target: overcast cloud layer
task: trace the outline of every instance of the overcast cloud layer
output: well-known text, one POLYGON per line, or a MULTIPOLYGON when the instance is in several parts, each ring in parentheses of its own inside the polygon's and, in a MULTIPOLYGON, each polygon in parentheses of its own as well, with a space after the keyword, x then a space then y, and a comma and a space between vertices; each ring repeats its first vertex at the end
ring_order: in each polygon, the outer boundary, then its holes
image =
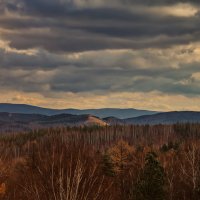
POLYGON ((130 107, 159 110, 200 110, 200 1, 196 0, 80 0, 0 0, 0 102, 27 103, 48 107, 66 108, 71 107, 83 108, 106 107, 130 107))

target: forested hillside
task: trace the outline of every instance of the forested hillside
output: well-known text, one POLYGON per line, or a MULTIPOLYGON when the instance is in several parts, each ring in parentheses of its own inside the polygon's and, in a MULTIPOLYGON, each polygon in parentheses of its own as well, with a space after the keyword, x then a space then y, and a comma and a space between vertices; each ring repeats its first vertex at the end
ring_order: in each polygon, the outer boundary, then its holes
POLYGON ((83 127, 49 129, 45 129, 27 133, 21 133, 1 135, 0 140, 0 198, 4 200, 115 200, 165 200, 196 200, 200 198, 200 124, 177 124, 175 125, 137 126, 83 127))

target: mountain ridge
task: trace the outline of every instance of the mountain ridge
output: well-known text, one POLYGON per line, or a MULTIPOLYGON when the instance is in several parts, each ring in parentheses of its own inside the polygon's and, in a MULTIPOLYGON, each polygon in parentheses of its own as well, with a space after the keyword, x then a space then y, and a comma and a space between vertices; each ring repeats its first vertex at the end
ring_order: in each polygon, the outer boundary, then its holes
POLYGON ((156 111, 142 110, 130 108, 124 108, 126 109, 120 108, 110 108, 90 109, 75 109, 71 108, 67 109, 58 109, 44 108, 36 106, 25 104, 16 104, 4 103, 0 103, 0 112, 18 113, 31 114, 36 114, 51 115, 64 114, 62 113, 78 115, 89 114, 102 118, 110 117, 111 116, 122 119, 136 117, 144 115, 149 115, 154 114, 159 112, 156 111))
POLYGON ((135 124, 142 125, 147 124, 151 125, 160 124, 165 124, 184 123, 200 123, 200 111, 170 111, 172 112, 155 113, 157 114, 150 115, 146 115, 132 118, 128 118, 124 121, 126 121, 126 124, 135 124))
POLYGON ((68 126, 104 126, 108 125, 107 122, 106 122, 99 118, 95 116, 89 115, 80 115, 62 114, 50 116, 45 115, 33 114, 27 114, 11 113, 3 112, 1 113, 0 114, 0 132, 14 132, 29 131, 34 129, 47 128, 61 127, 68 126))

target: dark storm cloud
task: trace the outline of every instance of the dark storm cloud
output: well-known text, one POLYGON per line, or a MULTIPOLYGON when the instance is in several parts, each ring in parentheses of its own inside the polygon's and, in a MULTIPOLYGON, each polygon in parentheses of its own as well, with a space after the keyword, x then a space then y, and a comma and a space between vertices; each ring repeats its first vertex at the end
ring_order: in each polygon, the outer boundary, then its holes
MULTIPOLYGON (((101 70, 94 70, 68 70, 68 73, 61 71, 45 81, 41 79, 39 80, 34 80, 34 76, 38 74, 33 71, 24 75, 4 75, 4 78, 1 78, 1 87, 8 88, 14 88, 22 91, 29 92, 34 92, 43 93, 44 91, 49 92, 94 92, 102 91, 117 92, 125 92, 123 91, 132 92, 149 92, 157 90, 166 93, 171 93, 189 95, 195 95, 199 94, 200 90, 199 84, 192 81, 186 85, 185 85, 177 81, 182 80, 178 75, 179 71, 174 71, 176 74, 176 82, 173 78, 159 77, 155 70, 152 76, 144 75, 134 71, 134 70, 125 71, 121 71, 114 73, 111 71, 107 71, 107 73, 102 73, 101 75, 101 70), (133 78, 137 74, 138 78, 131 81, 127 80, 133 78), (126 76, 126 79, 123 77, 126 76), (48 87, 46 88, 46 84, 48 87)), ((42 78, 43 74, 40 78, 42 78)))
MULTIPOLYGON (((199 40, 200 24, 200 16, 198 15, 187 17, 163 16, 156 13, 149 13, 147 5, 166 5, 185 1, 115 1, 107 1, 101 0, 88 1, 88 7, 83 7, 79 6, 81 1, 71 0, 60 1, 58 0, 11 0, 3 2, 0 8, 4 6, 8 10, 13 13, 18 13, 22 17, 9 16, 0 18, 0 24, 1 28, 7 29, 12 31, 1 34, 3 39, 10 41, 10 46, 21 49, 40 47, 50 51, 55 51, 78 52, 90 50, 109 49, 132 49, 153 47, 162 48, 178 44, 187 44, 193 41, 199 40), (128 4, 141 5, 145 8, 139 10, 133 6, 130 10, 128 4), (92 5, 99 1, 104 3, 100 6, 92 5), (36 31, 38 29, 45 29, 49 29, 49 32, 36 31), (159 36, 167 36, 161 38, 159 36), (34 32, 32 29, 36 29, 34 32)), ((197 3, 197 1, 187 1, 191 3, 197 3)))
POLYGON ((55 0, 7 0, 9 1, 2 0, 2 5, 13 11, 19 11, 36 13, 44 15, 55 16, 64 15, 71 12, 75 9, 81 5, 87 5, 87 7, 94 7, 95 4, 98 5, 106 7, 106 6, 113 7, 111 6, 116 7, 116 5, 123 6, 137 5, 150 6, 158 6, 173 5, 179 3, 185 3, 196 4, 196 5, 200 4, 199 0, 141 0, 92 0, 94 1, 83 0, 79 1, 75 0, 61 0, 63 1, 55 0))
MULTIPOLYGON (((121 92, 127 91, 128 92, 144 92, 159 91, 165 93, 175 94, 192 95, 198 95, 200 91, 199 81, 195 81, 191 76, 190 70, 186 69, 176 70, 172 70, 170 74, 166 72, 170 69, 160 70, 152 69, 140 70, 134 69, 114 71, 112 70, 105 70, 92 69, 88 70, 81 70, 72 72, 69 77, 66 74, 55 76, 53 80, 50 85, 53 92, 57 91, 61 92, 65 91, 78 92, 85 92, 89 91, 91 92, 98 91, 121 92), (187 80, 187 84, 183 84, 183 80, 187 80)), ((200 71, 196 67, 192 68, 193 73, 200 71)))
POLYGON ((9 53, 4 50, 0 48, 0 64, 1 68, 5 68, 16 69, 16 68, 21 69, 31 69, 35 68, 36 69, 42 69, 46 70, 50 68, 55 68, 59 66, 71 64, 69 62, 60 56, 49 53, 48 52, 40 51, 33 55, 29 55, 13 52, 9 52, 9 53))
MULTIPOLYGON (((0 0, 0 40, 4 40, 9 42, 8 46, 14 49, 7 51, 0 46, 0 88, 4 88, 19 90, 26 92, 35 92, 43 94, 54 92, 95 92, 99 91, 108 92, 121 92, 125 91, 132 92, 143 92, 160 91, 164 93, 171 93, 187 95, 198 95, 200 91, 199 81, 193 78, 193 74, 198 73, 200 64, 198 61, 189 62, 185 63, 179 59, 176 63, 177 67, 170 67, 174 64, 170 55, 166 55, 169 59, 165 58, 166 64, 161 62, 158 55, 153 56, 145 52, 147 48, 162 50, 176 46, 199 42, 200 40, 200 13, 186 16, 179 16, 167 14, 152 11, 151 8, 157 7, 157 11, 164 6, 171 6, 180 3, 188 3, 198 10, 200 2, 196 0, 186 1, 182 0, 106 0, 81 1, 75 0, 10 0, 4 1, 0 0), (141 53, 140 55, 130 54, 116 55, 112 57, 112 52, 108 55, 101 53, 107 49, 130 49, 141 53), (31 54, 23 53, 19 50, 29 50, 31 48, 35 49, 36 53, 31 54), (78 55, 74 57, 72 53, 90 51, 86 56, 78 55), (141 64, 145 60, 147 66, 149 62, 154 63, 147 67, 141 64), (93 51, 97 51, 95 55, 91 57, 93 51), (137 62, 137 57, 143 60, 137 62)), ((191 54, 194 52, 186 52, 186 54, 191 54)))
MULTIPOLYGON (((195 80, 192 75, 199 72, 200 62, 184 64, 184 62, 179 64, 179 68, 170 68, 171 63, 154 66, 149 66, 144 68, 137 63, 137 55, 116 55, 105 63, 103 59, 109 59, 112 53, 106 57, 105 55, 100 56, 95 53, 92 57, 91 54, 79 56, 79 58, 66 57, 66 58, 52 54, 41 52, 34 55, 21 55, 19 58, 19 53, 11 53, 6 56, 9 61, 1 61, 0 65, 5 67, 0 69, 0 88, 3 88, 19 90, 25 92, 34 92, 46 95, 59 92, 74 92, 72 93, 87 92, 95 93, 102 92, 144 92, 159 91, 165 93, 189 95, 198 95, 200 91, 200 80, 195 80), (130 59, 135 60, 136 64, 132 63, 130 59), (117 62, 112 62, 113 58, 117 62)), ((156 57, 144 52, 143 58, 153 62, 156 57)))
POLYGON ((44 20, 36 19, 20 19, 16 20, 8 19, 0 19, 1 26, 8 29, 21 30, 17 32, 15 31, 3 34, 2 35, 3 38, 10 41, 10 45, 15 48, 22 49, 38 47, 42 47, 50 51, 61 51, 72 52, 74 51, 79 52, 88 50, 111 49, 135 49, 152 47, 163 48, 178 44, 187 44, 194 41, 199 41, 199 34, 200 30, 199 21, 199 17, 195 16, 195 17, 184 19, 180 18, 170 17, 152 20, 153 19, 141 20, 136 20, 132 19, 132 22, 123 21, 95 21, 94 19, 84 20, 81 16, 79 20, 72 19, 71 21, 66 21, 62 22, 49 19, 44 20), (36 28, 40 29, 45 28, 49 28, 48 32, 38 31, 36 28), (30 29, 35 27, 35 30, 30 29), (24 31, 20 29, 25 29, 24 31))
POLYGON ((18 33, 16 34, 8 33, 2 37, 10 41, 10 46, 19 49, 39 48, 43 48, 49 51, 54 52, 78 52, 94 50, 111 49, 132 49, 155 48, 167 48, 171 46, 188 44, 192 42, 198 42, 200 38, 199 32, 195 32, 193 35, 187 34, 178 36, 170 37, 165 35, 149 38, 145 37, 136 37, 120 39, 113 37, 85 33, 84 31, 73 31, 69 30, 64 32, 61 36, 58 31, 56 34, 47 33, 47 34, 43 33, 39 34, 25 33, 18 33), (81 37, 77 36, 81 33, 81 37))

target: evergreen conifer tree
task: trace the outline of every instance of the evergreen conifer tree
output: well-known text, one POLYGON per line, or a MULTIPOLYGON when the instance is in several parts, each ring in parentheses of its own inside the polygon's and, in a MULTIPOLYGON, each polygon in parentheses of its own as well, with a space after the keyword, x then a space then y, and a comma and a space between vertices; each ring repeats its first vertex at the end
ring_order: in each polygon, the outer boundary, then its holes
POLYGON ((136 196, 135 200, 164 200, 165 198, 165 189, 164 191, 165 179, 164 170, 157 159, 157 157, 155 153, 153 152, 146 154, 146 160, 144 168, 141 174, 136 187, 136 193, 135 191, 136 196))

